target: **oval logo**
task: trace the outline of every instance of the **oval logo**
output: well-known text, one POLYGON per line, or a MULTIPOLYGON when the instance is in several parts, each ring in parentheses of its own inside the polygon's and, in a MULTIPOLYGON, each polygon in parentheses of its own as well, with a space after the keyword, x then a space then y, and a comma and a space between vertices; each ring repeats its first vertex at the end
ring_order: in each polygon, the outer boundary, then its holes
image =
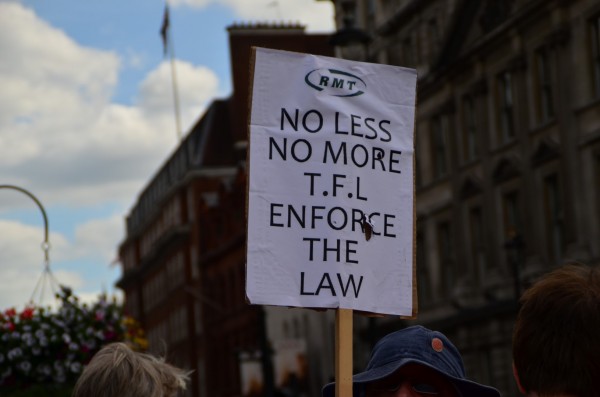
POLYGON ((443 344, 442 340, 436 337, 437 338, 433 338, 431 344, 433 349, 437 352, 442 352, 444 348, 444 344, 443 344))
POLYGON ((320 92, 324 92, 330 95, 340 97, 352 97, 362 95, 366 89, 366 83, 359 77, 353 74, 344 71, 333 69, 322 68, 318 69, 315 69, 306 74, 305 79, 306 84, 312 88, 320 92))

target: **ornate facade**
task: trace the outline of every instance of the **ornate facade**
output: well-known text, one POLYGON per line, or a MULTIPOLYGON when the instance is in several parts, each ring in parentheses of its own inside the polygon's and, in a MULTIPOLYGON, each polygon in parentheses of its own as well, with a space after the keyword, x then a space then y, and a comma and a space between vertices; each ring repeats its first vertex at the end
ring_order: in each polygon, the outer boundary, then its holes
MULTIPOLYGON (((362 334, 366 340, 389 329, 416 322, 444 331, 462 350, 469 375, 499 388, 505 396, 518 396, 511 372, 511 338, 517 297, 532 280, 562 262, 576 260, 595 265, 600 264, 600 84, 600 2, 593 0, 334 0, 339 35, 345 26, 360 30, 371 39, 347 44, 338 50, 341 57, 415 68, 419 73, 416 134, 417 242, 419 313, 417 321, 371 320, 362 334)), ((365 361, 368 349, 360 350, 357 361, 365 361)))

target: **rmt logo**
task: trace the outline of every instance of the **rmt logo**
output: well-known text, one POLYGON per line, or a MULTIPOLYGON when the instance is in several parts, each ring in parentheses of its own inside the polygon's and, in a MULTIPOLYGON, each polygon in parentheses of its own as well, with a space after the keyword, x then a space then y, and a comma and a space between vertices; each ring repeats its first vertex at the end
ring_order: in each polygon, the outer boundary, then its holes
POLYGON ((306 84, 317 91, 326 93, 332 96, 341 97, 353 97, 361 95, 366 91, 366 83, 359 77, 353 74, 341 70, 320 68, 321 69, 315 69, 306 74, 305 79, 306 84))

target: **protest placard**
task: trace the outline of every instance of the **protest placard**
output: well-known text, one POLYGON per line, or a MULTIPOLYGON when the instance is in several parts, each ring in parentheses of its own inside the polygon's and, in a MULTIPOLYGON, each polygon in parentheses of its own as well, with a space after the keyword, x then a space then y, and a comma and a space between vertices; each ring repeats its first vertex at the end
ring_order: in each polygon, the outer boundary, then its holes
POLYGON ((414 282, 414 126, 417 75, 415 70, 387 65, 374 64, 260 48, 254 48, 249 135, 249 159, 246 297, 254 304, 323 308, 343 308, 375 313, 411 316, 415 315, 414 282))

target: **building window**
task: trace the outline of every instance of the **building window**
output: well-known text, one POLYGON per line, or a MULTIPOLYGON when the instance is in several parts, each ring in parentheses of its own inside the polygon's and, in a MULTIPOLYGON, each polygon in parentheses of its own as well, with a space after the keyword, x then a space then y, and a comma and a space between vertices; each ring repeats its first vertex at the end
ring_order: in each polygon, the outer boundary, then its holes
POLYGON ((437 233, 439 254, 441 270, 443 281, 442 280, 443 291, 446 296, 449 296, 455 286, 459 276, 453 252, 454 244, 451 230, 451 226, 449 222, 445 221, 438 224, 437 233))
POLYGON ((590 23, 591 31, 591 44, 592 66, 594 85, 594 93, 595 97, 600 97, 600 16, 596 16, 596 17, 592 19, 590 23))
POLYGON ((420 143, 421 139, 419 133, 415 132, 414 141, 415 139, 415 161, 414 165, 415 169, 415 184, 417 188, 423 186, 423 182, 422 165, 421 156, 419 155, 420 149, 420 143))
POLYGON ((134 290, 126 294, 126 313, 135 319, 139 319, 141 314, 139 308, 138 290, 134 290))
POLYGON ((203 332, 203 327, 202 308, 201 303, 199 300, 195 300, 197 301, 194 301, 194 318, 195 334, 200 336, 203 332))
POLYGON ((483 346, 475 351, 478 358, 478 364, 477 368, 478 376, 478 381, 487 384, 492 384, 493 375, 494 361, 492 357, 492 352, 489 346, 483 346))
POLYGON ((505 230, 505 235, 507 238, 511 238, 521 233, 521 217, 519 203, 519 195, 517 191, 512 191, 505 194, 503 198, 503 222, 505 230))
POLYGON ((122 254, 122 262, 124 273, 125 273, 135 268, 136 264, 135 257, 135 250, 133 245, 127 245, 122 254))
POLYGON ((554 117, 554 103, 553 96, 552 71, 550 51, 547 47, 544 47, 536 52, 537 86, 538 93, 537 94, 538 118, 540 122, 545 122, 554 117))
POLYGON ((440 43, 439 28, 437 20, 434 18, 429 21, 428 26, 429 44, 430 54, 430 58, 434 57, 440 43))
POLYGON ((417 248, 416 255, 417 275, 418 279, 417 284, 418 291, 419 305, 424 306, 431 302, 432 296, 430 276, 427 264, 425 240, 424 236, 422 232, 417 232, 416 241, 417 248))
POLYGON ((399 66, 403 65, 402 63, 402 56, 400 48, 398 45, 392 45, 394 46, 390 46, 387 50, 387 63, 391 65, 395 65, 399 66))
POLYGON ((499 119, 500 139, 501 143, 506 143, 510 141, 515 137, 514 116, 514 106, 513 87, 512 82, 513 78, 511 72, 505 71, 498 76, 498 81, 499 119))
POLYGON ((404 63, 406 67, 412 67, 416 65, 415 47, 413 44, 412 36, 407 36, 402 42, 402 51, 404 63))
POLYGON ((596 214, 597 224, 600 225, 600 153, 596 153, 595 158, 594 156, 595 164, 595 173, 596 185, 595 183, 596 189, 596 214))
POLYGON ((478 139, 477 116, 475 102, 472 96, 466 96, 463 102, 463 137, 462 141, 463 159, 464 163, 468 163, 478 158, 478 139))
POLYGON ((469 225, 470 241, 471 245, 470 249, 471 255, 471 260, 474 266, 474 270, 479 279, 483 279, 485 276, 485 271, 488 265, 487 264, 484 233, 484 222, 481 207, 472 207, 469 213, 469 225))
POLYGON ((168 289, 172 290, 177 288, 181 286, 185 281, 185 265, 184 258, 183 254, 179 252, 168 260, 166 264, 166 268, 167 276, 166 285, 168 289))
POLYGON ((293 338, 295 339, 299 339, 301 336, 301 328, 300 323, 298 317, 294 317, 292 321, 293 323, 293 338))
POLYGON ((431 131, 431 149, 434 174, 435 179, 440 178, 447 175, 448 171, 449 155, 449 147, 448 143, 449 133, 449 124, 447 115, 441 115, 436 117, 432 120, 431 131))
POLYGON ((558 177, 555 173, 545 177, 543 183, 544 204, 547 238, 548 244, 551 250, 551 255, 554 260, 559 260, 562 256, 565 238, 564 233, 563 210, 558 177))
POLYGON ((187 328, 187 313, 185 307, 182 307, 172 312, 169 318, 169 333, 170 337, 169 339, 171 343, 177 343, 188 338, 187 333, 188 329, 187 328))
POLYGON ((515 189, 504 194, 502 198, 502 222, 504 229, 503 241, 502 242, 506 252, 508 263, 513 266, 519 266, 523 260, 523 242, 522 217, 519 192, 515 189))

